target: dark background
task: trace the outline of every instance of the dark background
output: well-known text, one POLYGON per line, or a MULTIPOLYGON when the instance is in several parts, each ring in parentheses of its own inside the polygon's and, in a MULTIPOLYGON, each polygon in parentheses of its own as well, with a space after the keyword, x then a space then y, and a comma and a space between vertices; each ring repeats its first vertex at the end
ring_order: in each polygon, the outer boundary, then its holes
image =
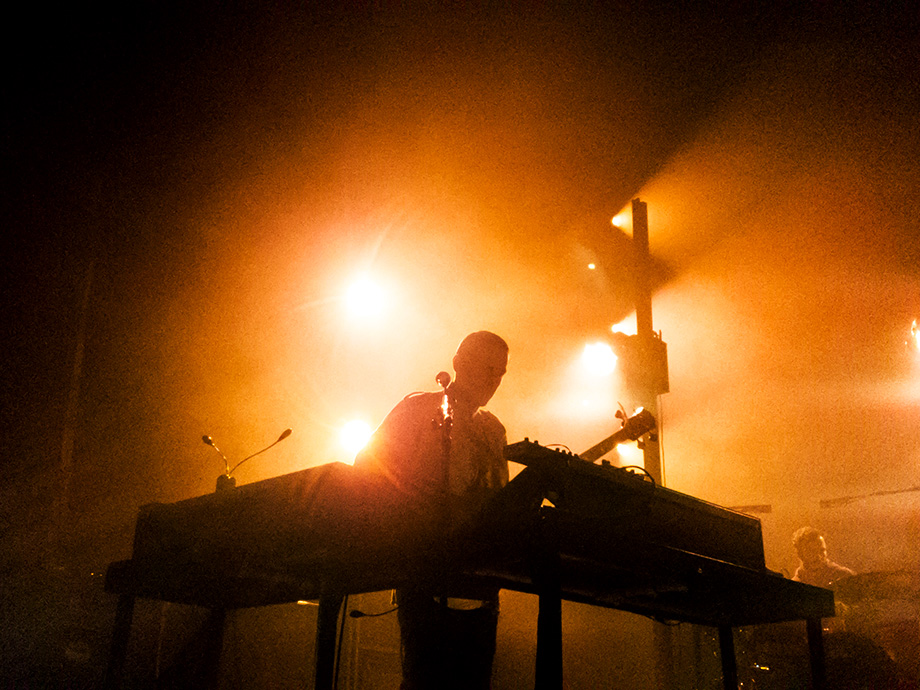
POLYGON ((505 422, 511 442, 525 436, 582 450, 611 433, 616 402, 627 403, 614 380, 588 381, 575 367, 583 346, 631 315, 634 271, 628 234, 609 222, 636 197, 648 202, 655 291, 654 319, 669 347, 671 391, 661 399, 666 481, 672 488, 724 505, 771 505, 762 517, 769 567, 789 573, 797 565, 788 541, 793 529, 810 522, 827 533, 832 557, 862 571, 918 568, 920 441, 920 355, 906 344, 920 309, 918 12, 907 4, 727 3, 662 6, 635 3, 517 4, 316 3, 211 7, 139 2, 117 8, 34 6, 4 24, 4 210, 0 525, 4 678, 56 681, 97 679, 113 607, 99 584, 107 562, 128 556, 137 506, 210 492, 224 462, 199 439, 209 433, 233 462, 294 429, 293 437, 239 471, 238 482, 248 482, 349 456, 338 445, 338 428, 357 416, 374 426, 405 392, 432 387, 463 334, 484 327, 500 332, 512 345, 510 372, 490 408, 505 422), (386 317, 357 323, 343 318, 341 294, 357 271, 368 272, 389 291, 386 317), (859 500, 825 509, 819 501, 845 497, 859 500))

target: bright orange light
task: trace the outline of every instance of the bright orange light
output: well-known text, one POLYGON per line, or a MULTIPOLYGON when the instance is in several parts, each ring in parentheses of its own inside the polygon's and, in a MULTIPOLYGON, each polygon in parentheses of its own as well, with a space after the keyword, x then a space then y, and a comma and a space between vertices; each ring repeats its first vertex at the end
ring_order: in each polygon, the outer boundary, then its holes
POLYGON ((348 313, 352 318, 364 320, 377 317, 383 313, 386 301, 384 293, 380 286, 366 276, 360 276, 348 288, 344 296, 344 302, 348 313))
POLYGON ((637 328, 635 320, 635 314, 627 317, 620 322, 611 326, 611 332, 616 333, 623 333, 627 335, 636 335, 637 332, 637 328))
POLYGON ((612 373, 616 367, 617 357, 609 344, 599 342, 586 344, 582 354, 582 362, 586 369, 593 374, 599 376, 606 376, 612 373))
POLYGON ((917 350, 920 351, 920 329, 917 324, 916 318, 912 323, 911 330, 911 340, 917 350))
POLYGON ((372 429, 367 423, 362 420, 352 420, 344 424, 339 434, 340 441, 344 449, 353 455, 362 449, 367 443, 372 433, 372 429))
POLYGON ((595 270, 596 266, 596 264, 594 263, 589 263, 588 265, 588 269, 591 270, 595 270))
POLYGON ((620 459, 622 465, 633 465, 644 466, 644 452, 634 443, 632 444, 622 444, 617 446, 617 453, 620 459))
POLYGON ((629 210, 625 210, 615 215, 611 220, 611 224, 616 227, 622 230, 628 224, 629 220, 630 214, 629 210))

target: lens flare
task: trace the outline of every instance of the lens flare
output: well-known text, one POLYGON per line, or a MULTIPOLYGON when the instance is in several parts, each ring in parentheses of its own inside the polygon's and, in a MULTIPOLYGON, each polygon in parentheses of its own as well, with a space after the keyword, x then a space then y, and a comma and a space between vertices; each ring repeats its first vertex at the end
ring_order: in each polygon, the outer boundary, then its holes
POLYGON ((349 421, 343 425, 339 435, 341 445, 345 450, 351 454, 355 454, 365 446, 370 438, 372 431, 371 426, 362 420, 357 419, 349 421))
POLYGON ((347 313, 353 319, 362 321, 379 317, 384 312, 386 304, 386 296, 381 287, 367 276, 360 276, 347 289, 344 296, 344 302, 347 313))
POLYGON ((598 342, 586 344, 582 354, 582 362, 585 368, 591 373, 598 376, 606 376, 612 373, 616 367, 617 357, 614 353, 610 345, 606 343, 598 342))

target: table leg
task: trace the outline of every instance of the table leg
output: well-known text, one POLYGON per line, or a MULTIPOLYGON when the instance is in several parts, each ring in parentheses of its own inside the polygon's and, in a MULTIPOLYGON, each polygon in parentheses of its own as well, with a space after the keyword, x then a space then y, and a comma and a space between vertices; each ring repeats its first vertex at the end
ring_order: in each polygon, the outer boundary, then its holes
POLYGON ((334 686, 337 633, 337 624, 344 596, 340 595, 325 595, 320 597, 317 620, 316 648, 315 653, 315 690, 332 690, 334 686))
POLYGON ((807 619, 806 624, 808 639, 812 678, 812 686, 813 690, 825 690, 826 686, 826 676, 823 634, 821 619, 807 619))
POLYGON ((537 641, 535 679, 535 690, 561 690, 563 686, 562 633, 562 602, 558 554, 549 553, 543 555, 537 578, 539 605, 537 627, 537 641))
POLYGON ((223 645, 224 630, 226 619, 226 610, 222 608, 213 608, 210 613, 206 626, 205 635, 205 643, 203 663, 204 669, 204 686, 210 690, 216 690, 219 686, 220 661, 223 645))
POLYGON ((135 598, 128 594, 120 594, 118 599, 109 656, 108 664, 105 677, 104 686, 107 690, 118 690, 121 684, 126 652, 131 630, 135 598))
POLYGON ((720 652, 723 676, 723 685, 726 690, 738 690, 738 680, 737 663, 734 646, 733 631, 731 626, 724 625, 718 627, 720 652))

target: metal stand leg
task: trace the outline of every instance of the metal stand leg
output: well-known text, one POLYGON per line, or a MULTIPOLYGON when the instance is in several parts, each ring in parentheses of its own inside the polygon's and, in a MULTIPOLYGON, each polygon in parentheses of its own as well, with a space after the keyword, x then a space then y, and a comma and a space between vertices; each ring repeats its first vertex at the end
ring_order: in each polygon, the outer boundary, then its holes
POLYGON ((734 647, 733 632, 731 626, 719 626, 718 630, 719 634, 719 641, 723 675, 723 685, 726 690, 738 690, 738 681, 737 664, 734 647))
POLYGON ((821 619, 807 619, 806 626, 808 638, 812 678, 812 686, 813 690, 826 690, 826 678, 825 659, 821 619))
POLYGON ((539 605, 537 627, 537 643, 535 677, 535 690, 561 690, 563 686, 562 635, 562 605, 558 555, 554 553, 549 553, 542 556, 537 579, 539 599, 539 605))
POLYGON ((131 630, 135 598, 128 594, 121 594, 118 600, 108 663, 105 677, 104 686, 107 690, 118 690, 121 684, 126 652, 131 630))
POLYGON ((204 667, 204 687, 214 690, 218 689, 220 660, 223 644, 223 636, 226 617, 226 610, 222 608, 212 609, 207 625, 203 663, 204 667))
POLYGON ((538 615, 535 690, 561 690, 563 681, 562 658, 561 603, 561 598, 558 593, 546 592, 541 592, 539 599, 539 610, 538 615))
POLYGON ((340 595, 326 595, 319 598, 315 659, 315 690, 332 690, 334 686, 337 633, 337 624, 344 596, 340 595))

